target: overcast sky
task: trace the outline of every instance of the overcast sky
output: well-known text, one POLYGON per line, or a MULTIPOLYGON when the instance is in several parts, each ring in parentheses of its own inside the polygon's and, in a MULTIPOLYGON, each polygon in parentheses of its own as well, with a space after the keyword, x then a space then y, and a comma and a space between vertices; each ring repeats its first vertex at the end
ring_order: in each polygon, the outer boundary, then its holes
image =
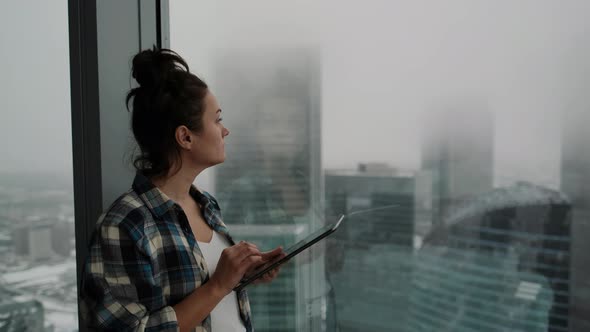
MULTIPOLYGON (((326 168, 355 167, 358 162, 382 161, 401 168, 418 168, 420 163, 420 138, 423 125, 433 113, 449 108, 488 109, 495 114, 494 169, 497 179, 521 179, 557 186, 560 172, 561 116, 569 108, 584 108, 588 106, 586 78, 590 74, 589 29, 590 2, 585 0, 569 1, 478 1, 474 0, 416 1, 367 0, 363 1, 280 1, 170 0, 171 46, 188 60, 192 68, 214 84, 215 49, 231 47, 251 47, 275 45, 317 45, 321 50, 323 163, 326 168)), ((0 149, 2 156, 1 170, 71 170, 71 145, 67 13, 67 1, 35 1, 35 7, 23 1, 11 1, 4 4, 0 16, 0 92, 0 149)))
POLYGON ((294 1, 258 0, 242 2, 216 0, 195 2, 186 0, 171 2, 171 42, 173 47, 190 59, 193 68, 214 80, 215 48, 319 44, 322 56, 322 131, 324 168, 354 168, 358 162, 382 161, 398 167, 414 169, 420 167, 420 137, 424 125, 433 114, 448 108, 490 110, 495 115, 494 170, 497 185, 516 180, 527 180, 556 187, 559 183, 561 140, 561 115, 570 107, 587 107, 587 85, 583 86, 590 62, 588 42, 590 1, 476 1, 472 0, 420 1, 371 0, 367 1, 294 1))
POLYGON ((0 171, 24 170, 29 171, 71 172, 71 142, 68 29, 67 12, 67 1, 8 1, 3 3, 0 12, 0 148, 1 157, 0 171))

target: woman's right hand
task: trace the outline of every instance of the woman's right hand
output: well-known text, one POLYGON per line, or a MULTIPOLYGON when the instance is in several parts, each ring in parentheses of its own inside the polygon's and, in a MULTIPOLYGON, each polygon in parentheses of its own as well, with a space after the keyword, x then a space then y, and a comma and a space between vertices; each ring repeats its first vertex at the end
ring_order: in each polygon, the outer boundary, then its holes
POLYGON ((226 295, 232 292, 233 288, 240 282, 246 272, 261 264, 263 259, 260 251, 255 245, 244 241, 242 241, 237 244, 223 250, 215 272, 211 277, 209 281, 213 284, 226 295))

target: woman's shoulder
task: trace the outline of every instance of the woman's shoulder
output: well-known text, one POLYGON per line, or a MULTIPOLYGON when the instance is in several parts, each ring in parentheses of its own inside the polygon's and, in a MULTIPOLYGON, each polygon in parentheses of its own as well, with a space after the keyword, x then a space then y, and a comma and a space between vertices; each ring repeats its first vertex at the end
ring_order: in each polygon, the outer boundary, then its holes
POLYGON ((177 223, 171 222, 162 214, 164 210, 160 210, 156 207, 148 206, 149 202, 144 201, 140 195, 132 189, 117 198, 101 217, 96 226, 97 241, 111 245, 119 246, 123 243, 133 243, 134 247, 147 256, 158 255, 162 248, 166 247, 168 251, 175 247, 173 242, 174 234, 182 234, 178 227, 177 223))
POLYGON ((143 230, 146 226, 154 221, 146 205, 134 190, 129 190, 117 198, 100 218, 97 226, 102 229, 112 228, 123 229, 131 233, 136 233, 134 237, 143 237, 143 232, 137 230, 143 230))
POLYGON ((204 191, 204 190, 200 192, 210 201, 216 204, 217 204, 217 199, 211 194, 207 191, 204 191))

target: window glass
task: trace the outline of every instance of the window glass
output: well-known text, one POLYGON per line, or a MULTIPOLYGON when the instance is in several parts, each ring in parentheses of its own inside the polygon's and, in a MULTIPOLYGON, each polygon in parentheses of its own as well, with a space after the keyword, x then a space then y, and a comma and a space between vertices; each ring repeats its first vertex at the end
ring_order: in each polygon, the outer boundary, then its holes
POLYGON ((219 99, 230 134, 226 139, 227 161, 198 179, 198 183, 217 196, 228 228, 238 238, 253 241, 265 248, 292 243, 341 214, 362 211, 345 219, 340 229, 312 251, 286 265, 272 285, 250 287, 254 326, 260 331, 590 331, 590 270, 585 263, 589 250, 590 186, 589 110, 590 50, 587 41, 589 2, 524 1, 514 2, 457 0, 441 2, 411 1, 282 1, 217 1, 176 1, 170 4, 171 47, 187 59, 193 71, 203 76, 219 99))
POLYGON ((0 73, 0 150, 1 154, 0 173, 0 331, 78 331, 75 252, 70 109, 68 16, 66 1, 38 2, 15 2, 4 3, 0 12, 0 73))

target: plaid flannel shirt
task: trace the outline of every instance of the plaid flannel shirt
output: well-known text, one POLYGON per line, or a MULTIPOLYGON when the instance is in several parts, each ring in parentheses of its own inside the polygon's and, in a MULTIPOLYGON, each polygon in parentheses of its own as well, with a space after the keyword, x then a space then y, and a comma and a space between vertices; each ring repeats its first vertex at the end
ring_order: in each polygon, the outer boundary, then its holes
MULTIPOLYGON (((135 177, 132 189, 117 199, 98 223, 92 239, 82 277, 81 292, 81 309, 84 322, 89 328, 101 331, 178 331, 178 325, 175 312, 172 307, 209 280, 209 273, 203 256, 182 209, 151 183, 149 179, 139 173, 135 177)), ((235 244, 223 222, 217 200, 207 193, 201 193, 193 186, 190 191, 191 196, 201 205, 204 218, 213 230, 227 237, 230 243, 235 244)), ((241 318, 248 332, 253 331, 247 291, 243 290, 237 294, 241 318)), ((211 321, 208 315, 199 327, 194 330, 211 332, 211 321)))

